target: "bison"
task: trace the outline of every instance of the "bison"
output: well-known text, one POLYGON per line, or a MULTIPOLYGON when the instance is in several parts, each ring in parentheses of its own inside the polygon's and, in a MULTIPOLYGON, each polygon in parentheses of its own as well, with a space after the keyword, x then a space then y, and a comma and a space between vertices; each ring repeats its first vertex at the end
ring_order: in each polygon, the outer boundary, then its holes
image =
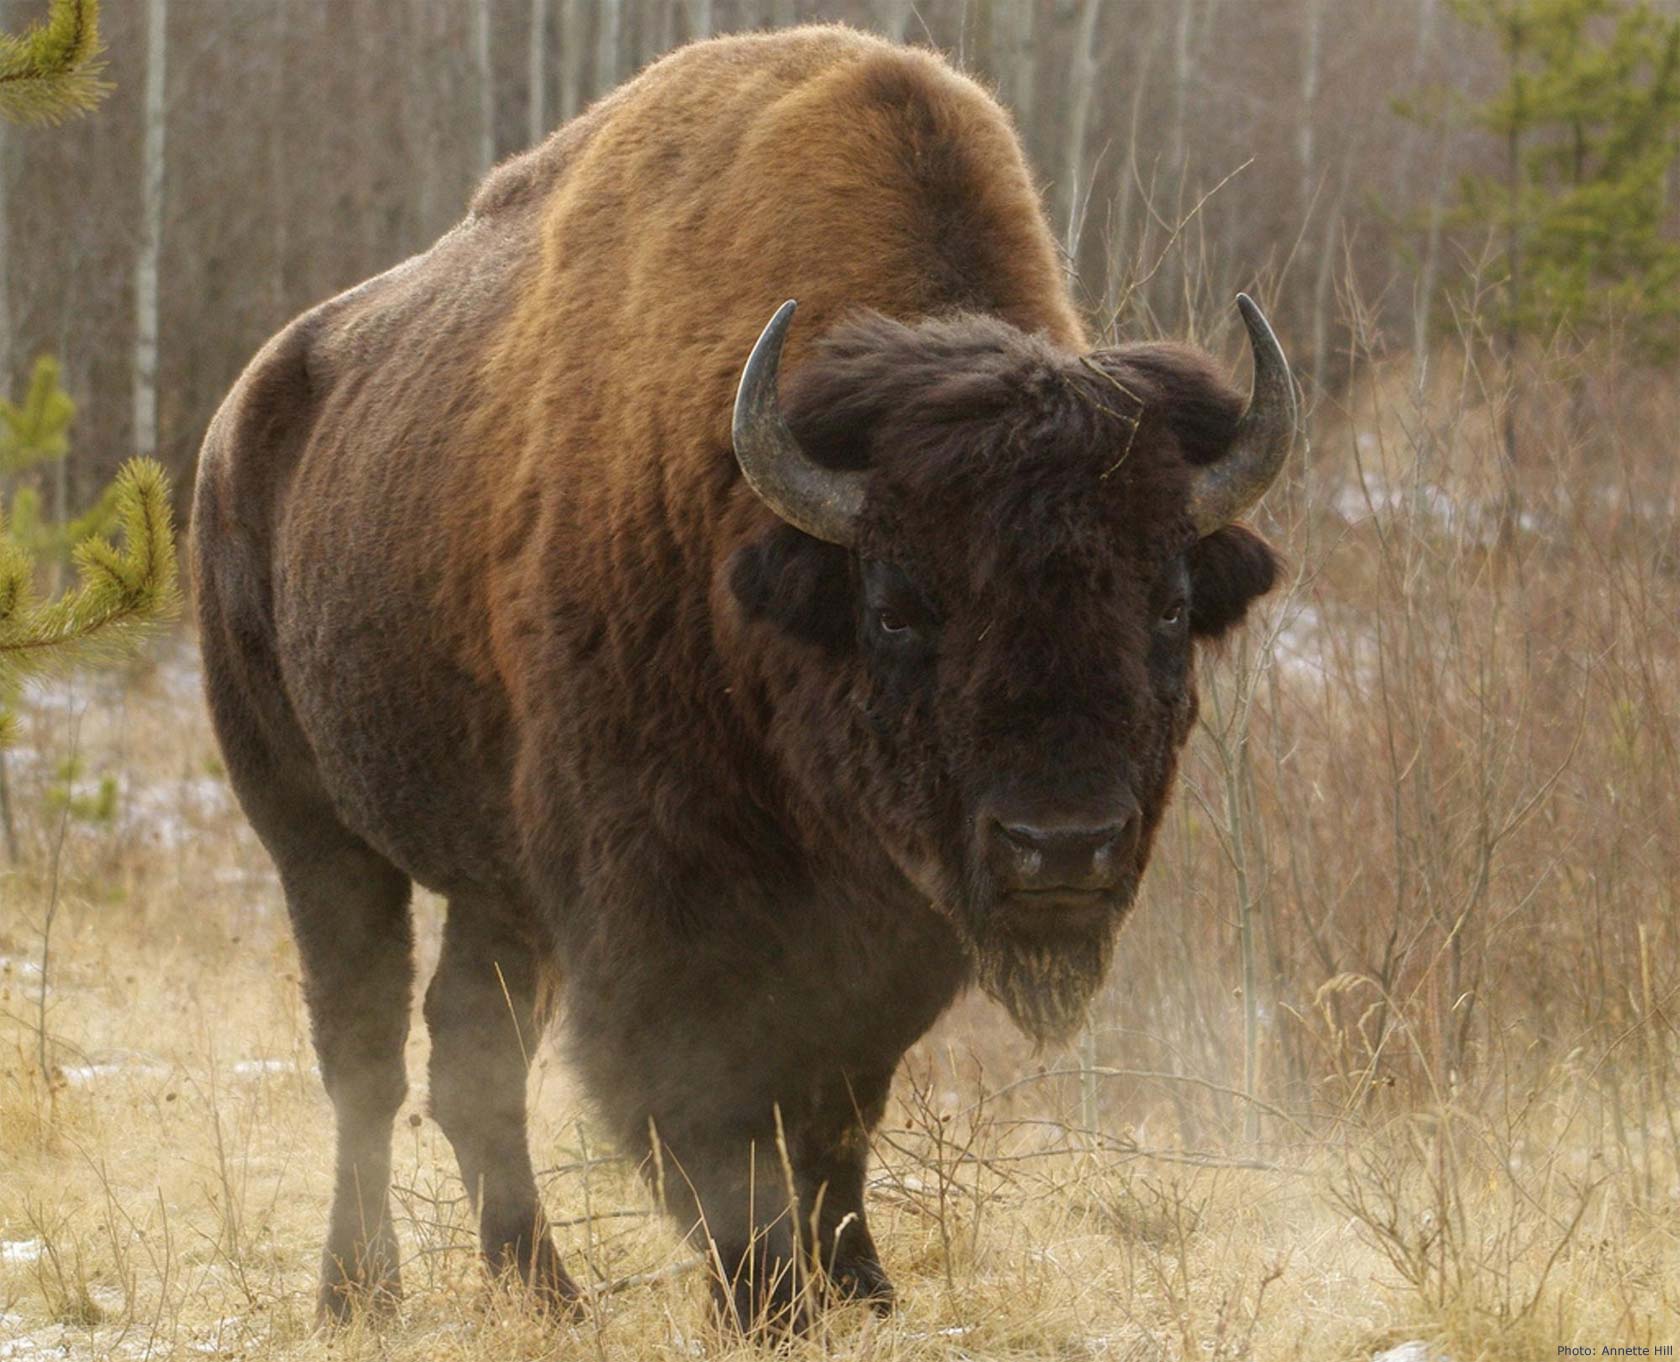
POLYGON ((789 1264, 820 1262, 822 1294, 891 1300, 863 1205, 868 1148, 899 1059, 963 989, 978 984, 1040 1041, 1068 1035, 1103 976, 1150 851, 1196 709, 1195 648, 1229 630, 1275 579, 1274 551, 1237 520, 1278 473, 1296 426, 1290 376, 1270 327, 1240 298, 1256 368, 1246 400, 1201 352, 1168 343, 1097 348, 1079 316, 1009 116, 942 59, 835 26, 696 43, 666 58, 486 179, 463 222, 423 254, 302 314, 256 355, 214 418, 203 447, 192 522, 208 704, 235 792, 280 873, 338 1144, 319 1305, 328 1318, 400 1291, 387 1188, 414 974, 411 884, 448 899, 440 960, 423 1000, 430 1040, 430 1111, 456 1151, 489 1263, 557 1302, 576 1297, 540 1207, 526 1135, 526 1063, 555 995, 567 1050, 620 1147, 641 1154, 675 1221, 716 1253, 718 1306, 745 1322, 790 1309, 789 1264))

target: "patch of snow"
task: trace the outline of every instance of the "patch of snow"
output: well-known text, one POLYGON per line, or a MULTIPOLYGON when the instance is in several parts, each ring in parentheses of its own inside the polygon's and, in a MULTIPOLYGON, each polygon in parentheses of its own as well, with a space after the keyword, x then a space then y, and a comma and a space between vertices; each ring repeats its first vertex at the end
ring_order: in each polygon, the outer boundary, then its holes
MULTIPOLYGON (((1419 481, 1403 484, 1391 483, 1378 474, 1368 473, 1363 479, 1344 482, 1329 495, 1329 505, 1349 524, 1361 524, 1378 517, 1409 517, 1420 526, 1486 546, 1496 542, 1507 512, 1502 500, 1496 497, 1464 497, 1436 483, 1419 481)), ((1526 533, 1541 533, 1546 527, 1542 517, 1530 510, 1519 510, 1515 525, 1526 533)))
POLYGON ((1373 1355, 1372 1362, 1450 1362, 1446 1355, 1438 1351, 1432 1345, 1420 1340, 1410 1340, 1395 1347, 1373 1355))
POLYGON ((1431 521, 1444 531, 1450 531, 1460 526, 1479 509, 1474 502, 1462 505, 1445 489, 1436 484, 1420 482, 1409 485, 1394 485, 1379 475, 1368 473, 1363 480, 1351 481, 1338 488, 1330 503, 1342 517, 1352 523, 1362 522, 1376 515, 1386 515, 1406 511, 1423 520, 1431 521))
POLYGON ((705 1357, 707 1352, 705 1344, 701 1338, 687 1335, 678 1327, 673 1326, 669 1339, 669 1346, 674 1350, 684 1355, 695 1357, 705 1357))
POLYGON ((202 824, 224 817, 235 809, 231 790, 224 781, 210 776, 198 776, 141 785, 125 779, 118 803, 122 831, 156 846, 172 849, 192 840, 202 824))
POLYGON ((278 877, 271 867, 263 865, 245 865, 231 864, 214 867, 210 877, 214 883, 231 886, 253 884, 273 886, 278 884, 278 877))
POLYGON ((1357 694, 1367 691, 1377 682, 1377 635, 1366 613, 1350 607, 1338 608, 1328 620, 1318 606, 1306 601, 1292 601, 1286 608, 1287 612, 1269 638, 1269 658, 1285 678, 1319 687, 1330 681, 1357 694))
POLYGON ((1324 654, 1325 629, 1322 614, 1315 605, 1304 604, 1292 617, 1285 621, 1275 635, 1273 653, 1279 665, 1287 672, 1307 672, 1321 677, 1327 670, 1324 654))
MULTIPOLYGON (((0 1241, 0 1264, 12 1265, 36 1262, 45 1248, 41 1240, 25 1240, 23 1241, 0 1241)), ((0 1323, 12 1320, 12 1316, 0 1317, 0 1323)))
POLYGON ((217 1320, 209 1329, 205 1337, 187 1345, 190 1351, 206 1354, 219 1354, 228 1350, 232 1343, 237 1341, 239 1337, 238 1331, 244 1322, 239 1316, 224 1316, 217 1320))
POLYGON ((1165 1338, 1151 1331, 1138 1336, 1102 1335, 1091 1335, 1079 1341, 1086 1356, 1099 1357, 1113 1354, 1128 1358, 1168 1356, 1171 1350, 1165 1338))
POLYGON ((196 647, 184 646, 170 649, 158 661, 158 675, 164 690, 170 697, 185 704, 196 706, 203 702, 203 683, 200 656, 196 647))
POLYGON ((123 1075, 142 1077, 166 1077, 170 1073, 169 1069, 157 1063, 131 1060, 109 1060, 62 1067, 58 1071, 69 1084, 83 1085, 107 1078, 123 1075))
POLYGON ((121 1063, 109 1062, 60 1067, 59 1073, 71 1084, 83 1084, 122 1073, 128 1066, 121 1063))
POLYGON ((34 771, 41 767, 46 759, 38 747, 23 742, 19 742, 5 749, 5 759, 13 774, 20 774, 34 771))
POLYGON ((53 711, 63 714, 73 713, 88 703, 85 695, 78 695, 76 688, 61 677, 34 677, 24 681, 20 689, 19 698, 22 706, 37 711, 53 711))
POLYGON ((318 1073, 318 1066, 311 1065, 305 1068, 294 1059, 272 1058, 257 1059, 237 1061, 231 1067, 231 1071, 235 1077, 249 1078, 274 1073, 318 1073))

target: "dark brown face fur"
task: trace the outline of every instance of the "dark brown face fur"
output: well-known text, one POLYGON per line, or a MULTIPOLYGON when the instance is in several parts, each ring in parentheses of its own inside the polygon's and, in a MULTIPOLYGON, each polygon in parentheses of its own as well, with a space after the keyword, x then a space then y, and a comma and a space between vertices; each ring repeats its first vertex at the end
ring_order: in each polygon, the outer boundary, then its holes
POLYGON ((859 813, 905 875, 950 916, 971 951, 980 981, 1035 1038, 1060 1037, 1076 1026, 1107 965, 1116 930, 1133 900, 1196 710, 1192 642, 1224 633, 1274 581, 1275 556, 1261 538, 1237 525, 1197 542, 1184 511, 1190 468, 1221 457, 1243 403, 1202 355, 1176 346, 1130 347, 1074 357, 992 318, 961 316, 910 327, 872 316, 836 328, 789 383, 783 402, 800 443, 826 465, 873 470, 854 554, 782 527, 736 556, 731 585, 749 613, 811 644, 814 665, 839 675, 825 690, 826 721, 802 726, 788 758, 797 778, 830 801, 837 792, 859 813))

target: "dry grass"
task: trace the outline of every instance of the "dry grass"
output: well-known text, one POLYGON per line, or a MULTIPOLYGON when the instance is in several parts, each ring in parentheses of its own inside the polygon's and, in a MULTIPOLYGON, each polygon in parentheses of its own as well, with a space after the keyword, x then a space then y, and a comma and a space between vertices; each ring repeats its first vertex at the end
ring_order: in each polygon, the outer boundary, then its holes
MULTIPOLYGON (((1553 1357, 1559 1345, 1680 1343, 1680 1148, 1674 1015, 1680 972, 1680 507, 1670 433, 1680 426, 1680 392, 1608 365, 1537 388, 1529 407, 1521 505, 1507 503, 1491 403, 1470 350, 1440 356, 1420 394, 1408 366, 1368 363, 1344 410, 1319 412, 1311 472, 1268 511, 1298 575, 1241 643, 1207 669, 1206 722, 1109 991, 1076 1053, 1036 1056, 981 1002, 963 1003, 912 1055, 876 1152, 872 1218, 904 1306, 887 1322, 843 1310, 791 1353, 866 1358, 1361 1358, 1406 1339, 1430 1340, 1456 1361, 1553 1357)), ((701 1283, 631 1172, 591 1139, 588 1113, 555 1060, 538 1065, 533 1142, 570 1265, 604 1292, 584 1323, 553 1327, 528 1318, 481 1284, 453 1159, 415 1092, 398 1132, 398 1201, 408 1295, 399 1319, 324 1338, 309 1329, 330 1168, 328 1111, 312 1069, 293 956, 273 875, 225 794, 184 638, 162 641, 149 667, 36 695, 10 768, 24 856, 0 887, 0 1357, 648 1358, 731 1352, 707 1327, 701 1283), (65 814, 61 768, 73 744, 85 794, 106 774, 120 782, 113 818, 65 814), (37 1010, 54 869, 44 1048, 37 1010)), ((435 956, 440 905, 421 900, 422 955, 435 956)), ((424 1031, 416 1025, 409 1071, 422 1084, 424 1031)))

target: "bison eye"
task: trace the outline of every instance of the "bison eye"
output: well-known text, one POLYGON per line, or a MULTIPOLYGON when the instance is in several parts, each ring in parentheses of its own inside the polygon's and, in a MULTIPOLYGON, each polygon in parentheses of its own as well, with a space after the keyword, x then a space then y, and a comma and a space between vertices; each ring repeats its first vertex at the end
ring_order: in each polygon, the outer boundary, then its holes
POLYGON ((1172 628, 1180 624, 1184 617, 1185 611, 1185 603, 1178 599, 1161 612, 1158 622, 1162 628, 1172 628))
POLYGON ((877 613, 877 622, 882 632, 890 636, 900 637, 910 633, 911 624, 900 614, 890 608, 882 608, 877 613))

